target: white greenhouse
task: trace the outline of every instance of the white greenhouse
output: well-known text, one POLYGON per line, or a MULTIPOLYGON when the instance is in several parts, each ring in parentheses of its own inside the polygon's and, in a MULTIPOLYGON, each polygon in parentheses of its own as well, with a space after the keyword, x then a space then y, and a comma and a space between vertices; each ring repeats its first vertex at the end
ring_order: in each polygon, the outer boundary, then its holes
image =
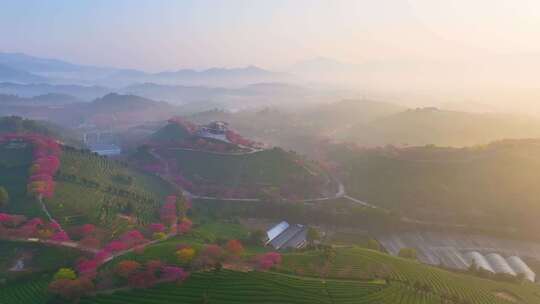
POLYGON ((512 256, 506 259, 509 265, 511 266, 515 273, 524 275, 526 279, 532 282, 535 282, 535 279, 536 275, 521 258, 517 256, 512 256))
POLYGON ((515 271, 511 268, 507 261, 500 255, 496 253, 492 253, 485 256, 493 270, 497 273, 504 273, 512 275, 516 275, 515 271))

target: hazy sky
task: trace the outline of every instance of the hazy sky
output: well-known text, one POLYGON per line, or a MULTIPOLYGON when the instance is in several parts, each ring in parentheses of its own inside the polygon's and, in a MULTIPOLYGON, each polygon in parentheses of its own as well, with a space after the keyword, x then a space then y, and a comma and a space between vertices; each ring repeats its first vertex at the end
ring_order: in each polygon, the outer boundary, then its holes
POLYGON ((296 0, 76 0, 2 0, 0 7, 0 51, 19 52, 68 60, 81 63, 144 69, 152 71, 185 67, 202 68, 213 66, 241 66, 252 64, 270 68, 280 68, 301 60, 322 56, 354 63, 374 61, 413 60, 420 58, 439 61, 473 57, 504 55, 540 54, 540 0, 296 0))

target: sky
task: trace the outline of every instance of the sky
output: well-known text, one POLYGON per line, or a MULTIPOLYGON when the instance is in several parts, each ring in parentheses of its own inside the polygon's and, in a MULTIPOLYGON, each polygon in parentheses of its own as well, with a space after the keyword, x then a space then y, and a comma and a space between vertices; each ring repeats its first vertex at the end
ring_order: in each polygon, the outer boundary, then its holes
POLYGON ((419 60, 447 61, 504 56, 515 58, 535 56, 540 53, 540 1, 533 0, 279 0, 48 0, 2 0, 0 12, 0 52, 21 52, 37 56, 61 59, 84 64, 141 69, 149 71, 173 70, 183 68, 231 67, 253 65, 281 70, 296 62, 320 56, 350 63, 409 61, 419 60))

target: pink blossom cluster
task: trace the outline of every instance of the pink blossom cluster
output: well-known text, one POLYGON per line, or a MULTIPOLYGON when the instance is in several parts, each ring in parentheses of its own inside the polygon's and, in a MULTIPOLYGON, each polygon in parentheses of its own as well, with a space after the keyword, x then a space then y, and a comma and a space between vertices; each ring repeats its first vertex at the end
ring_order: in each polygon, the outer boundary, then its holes
POLYGON ((190 191, 194 189, 194 184, 182 175, 179 173, 174 176, 173 177, 175 183, 184 189, 190 191))
POLYGON ((78 261, 76 265, 76 269, 79 273, 80 276, 93 277, 96 275, 98 267, 105 262, 106 259, 112 256, 111 250, 104 249, 99 251, 94 255, 93 259, 82 259, 78 261))
MULTIPOLYGON (((97 268, 110 257, 117 253, 138 246, 148 242, 140 231, 134 229, 126 232, 119 237, 119 239, 110 241, 109 243, 104 246, 104 248, 99 251, 95 254, 93 259, 84 260, 77 264, 77 269, 80 274, 94 274, 97 268)), ((83 229, 86 229, 88 231, 95 229, 95 227, 83 226, 83 229)))
POLYGON ((259 269, 263 270, 267 270, 281 263, 282 259, 281 255, 279 253, 275 252, 268 252, 258 257, 257 261, 257 265, 259 269))
POLYGON ((70 241, 70 239, 68 235, 65 231, 57 231, 59 232, 54 233, 51 238, 52 241, 61 242, 70 241))
POLYGON ((179 281, 183 281, 189 277, 189 272, 186 272, 183 268, 174 266, 163 266, 161 270, 162 274, 161 275, 161 279, 164 281, 170 282, 179 281))
POLYGON ((130 248, 144 243, 148 241, 145 238, 142 233, 137 230, 133 229, 133 230, 128 231, 121 235, 120 238, 120 242, 124 243, 126 246, 130 248))
POLYGON ((177 219, 176 197, 177 196, 168 196, 165 203, 161 208, 160 213, 160 219, 162 223, 168 226, 170 226, 176 223, 177 219))
POLYGON ((184 234, 190 231, 192 227, 192 221, 187 218, 185 218, 181 220, 177 227, 177 233, 182 234, 184 234))
POLYGON ((84 224, 81 228, 81 233, 86 236, 87 236, 94 233, 96 229, 95 225, 91 224, 84 224))
POLYGON ((8 222, 12 220, 12 216, 9 214, 4 213, 0 213, 0 223, 4 223, 8 222))
POLYGON ((220 259, 224 256, 224 252, 223 248, 218 245, 214 244, 208 244, 204 249, 201 254, 201 256, 205 257, 215 262, 216 261, 220 259))
POLYGON ((99 260, 95 259, 88 259, 82 258, 84 259, 79 260, 76 265, 76 269, 78 272, 80 276, 95 277, 96 273, 97 273, 97 269, 99 265, 99 260))
POLYGON ((34 218, 22 224, 22 226, 18 227, 15 232, 17 236, 22 237, 32 237, 37 236, 37 233, 38 229, 44 226, 44 222, 42 219, 38 218, 34 218))
POLYGON ((27 220, 23 215, 15 215, 3 213, 0 213, 0 228, 6 236, 23 238, 34 237, 47 238, 49 234, 50 236, 49 240, 58 242, 69 241, 69 237, 66 232, 62 230, 59 224, 54 220, 46 224, 41 218, 34 218, 27 220), (41 230, 47 232, 47 234, 40 234, 41 230))
POLYGON ((111 253, 114 253, 122 251, 128 249, 129 247, 127 244, 121 241, 117 240, 114 240, 110 242, 103 248, 107 251, 111 253))
POLYGON ((160 232, 164 232, 165 230, 165 225, 164 225, 161 223, 151 223, 148 227, 150 231, 152 231, 154 233, 160 232))

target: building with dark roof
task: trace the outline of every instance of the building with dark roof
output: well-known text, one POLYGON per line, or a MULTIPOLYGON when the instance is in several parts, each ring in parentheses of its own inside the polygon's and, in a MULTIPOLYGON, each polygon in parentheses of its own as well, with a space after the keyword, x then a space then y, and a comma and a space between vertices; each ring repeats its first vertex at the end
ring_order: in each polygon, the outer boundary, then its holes
POLYGON ((267 231, 267 236, 266 245, 271 246, 277 250, 291 248, 301 248, 305 246, 307 242, 307 227, 303 225, 298 224, 294 224, 290 225, 288 222, 282 221, 267 231))

